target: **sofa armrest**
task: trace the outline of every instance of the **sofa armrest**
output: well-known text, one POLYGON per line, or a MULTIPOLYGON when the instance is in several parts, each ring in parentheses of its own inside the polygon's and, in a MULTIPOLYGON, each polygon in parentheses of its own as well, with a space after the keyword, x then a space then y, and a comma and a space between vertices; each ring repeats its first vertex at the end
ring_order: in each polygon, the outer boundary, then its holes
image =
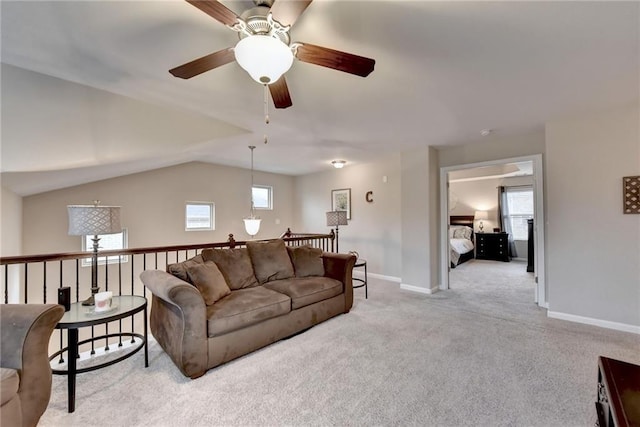
POLYGON ((0 363, 2 367, 15 369, 19 372, 20 382, 18 393, 22 410, 22 426, 35 426, 46 409, 50 399, 52 379, 52 374, 49 362, 48 349, 51 335, 55 327, 64 314, 64 309, 61 305, 53 304, 2 304, 0 308, 0 334, 1 338, 0 353, 0 363))
POLYGON ((159 270, 147 270, 142 272, 140 276, 143 283, 153 293, 150 317, 150 329, 156 340, 169 355, 185 376, 196 378, 206 372, 208 360, 206 306, 203 298, 198 290, 192 285, 166 272, 159 270))
POLYGON ((352 272, 357 258, 351 254, 344 254, 325 252, 322 254, 325 273, 325 277, 329 277, 340 281, 344 284, 345 302, 345 313, 349 312, 353 304, 353 291, 352 272))

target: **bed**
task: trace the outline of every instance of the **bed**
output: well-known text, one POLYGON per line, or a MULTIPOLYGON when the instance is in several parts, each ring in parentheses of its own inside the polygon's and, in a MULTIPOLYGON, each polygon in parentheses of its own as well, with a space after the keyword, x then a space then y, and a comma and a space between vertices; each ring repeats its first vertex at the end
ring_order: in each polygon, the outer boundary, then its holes
POLYGON ((461 215, 455 216, 451 215, 449 224, 450 256, 451 269, 469 260, 474 258, 474 237, 473 233, 474 215, 461 215))

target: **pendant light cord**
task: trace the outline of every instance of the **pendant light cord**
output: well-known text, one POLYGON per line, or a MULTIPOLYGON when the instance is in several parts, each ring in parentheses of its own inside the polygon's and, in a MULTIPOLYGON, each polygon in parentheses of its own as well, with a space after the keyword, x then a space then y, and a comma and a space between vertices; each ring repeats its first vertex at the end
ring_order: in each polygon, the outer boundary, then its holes
POLYGON ((269 125, 270 119, 269 120, 268 100, 268 85, 264 83, 264 105, 265 123, 269 125))
POLYGON ((249 147, 251 151, 251 218, 254 218, 254 202, 253 197, 254 177, 254 157, 253 157, 255 146, 249 146, 249 147))

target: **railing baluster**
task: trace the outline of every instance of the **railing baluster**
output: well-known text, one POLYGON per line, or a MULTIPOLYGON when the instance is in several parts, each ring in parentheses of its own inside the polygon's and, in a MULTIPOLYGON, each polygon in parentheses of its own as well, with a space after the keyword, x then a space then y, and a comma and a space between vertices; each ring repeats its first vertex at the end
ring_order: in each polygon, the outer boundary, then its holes
MULTIPOLYGON (((75 252, 71 253, 48 254, 24 256, 0 257, 0 264, 4 269, 4 304, 9 303, 9 299, 22 300, 25 304, 31 302, 48 302, 47 291, 50 286, 47 282, 47 263, 54 261, 59 261, 59 273, 60 287, 65 286, 65 260, 75 260, 75 302, 79 302, 81 297, 81 267, 82 260, 90 258, 91 252, 75 252), (33 301, 34 288, 30 281, 38 282, 38 286, 42 286, 42 301, 33 301), (35 277, 30 269, 37 263, 43 263, 42 277, 39 270, 35 277), (24 271, 16 270, 15 276, 10 269, 11 264, 24 265, 24 271), (10 284, 15 280, 15 286, 10 284), (19 297, 22 291, 23 297, 19 297)), ((109 260, 116 256, 118 257, 118 294, 147 295, 145 286, 137 291, 136 270, 137 272, 136 255, 143 255, 142 268, 147 269, 147 261, 146 254, 154 254, 153 264, 156 269, 161 268, 162 260, 158 258, 164 253, 164 270, 170 263, 183 261, 201 253, 202 249, 209 248, 245 248, 247 241, 236 241, 231 233, 225 242, 126 249, 101 251, 99 255, 107 260, 104 266, 104 289, 108 290, 114 286, 109 279, 109 260), (125 285, 122 279, 123 271, 123 263, 129 263, 131 279, 130 291, 124 289, 125 285), (127 257, 131 257, 130 263, 127 257)), ((333 231, 328 234, 318 234, 292 233, 288 230, 284 239, 289 246, 300 246, 306 244, 326 250, 333 249, 335 238, 333 231)))
POLYGON ((24 303, 27 304, 27 295, 28 277, 28 263, 25 263, 25 267, 24 284, 24 303))
POLYGON ((9 265, 5 265, 4 268, 4 275, 5 279, 4 290, 4 303, 7 304, 8 302, 8 282, 9 284, 8 273, 9 265))

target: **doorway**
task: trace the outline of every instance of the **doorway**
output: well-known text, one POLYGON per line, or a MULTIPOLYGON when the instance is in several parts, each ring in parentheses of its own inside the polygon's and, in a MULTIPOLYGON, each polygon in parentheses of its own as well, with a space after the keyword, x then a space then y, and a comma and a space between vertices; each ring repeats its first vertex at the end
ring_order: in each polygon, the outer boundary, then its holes
POLYGON ((542 156, 537 155, 445 167, 440 170, 441 218, 441 289, 450 289, 451 256, 449 244, 449 216, 452 210, 456 210, 456 205, 460 203, 466 204, 462 208, 458 206, 457 212, 466 211, 477 216, 488 218, 484 220, 484 231, 492 232, 494 228, 500 228, 495 218, 498 214, 496 209, 498 194, 496 182, 501 182, 510 176, 530 176, 529 180, 521 178, 523 185, 531 185, 533 190, 534 214, 534 222, 532 231, 533 239, 533 267, 535 284, 534 291, 534 300, 539 306, 547 308, 547 296, 544 269, 544 222, 542 156), (489 193, 483 197, 479 195, 480 191, 473 191, 465 190, 464 201, 460 200, 451 188, 457 186, 456 182, 469 182, 464 188, 480 188, 484 185, 489 185, 495 188, 482 190, 489 193), (483 180, 490 184, 481 184, 483 180))

